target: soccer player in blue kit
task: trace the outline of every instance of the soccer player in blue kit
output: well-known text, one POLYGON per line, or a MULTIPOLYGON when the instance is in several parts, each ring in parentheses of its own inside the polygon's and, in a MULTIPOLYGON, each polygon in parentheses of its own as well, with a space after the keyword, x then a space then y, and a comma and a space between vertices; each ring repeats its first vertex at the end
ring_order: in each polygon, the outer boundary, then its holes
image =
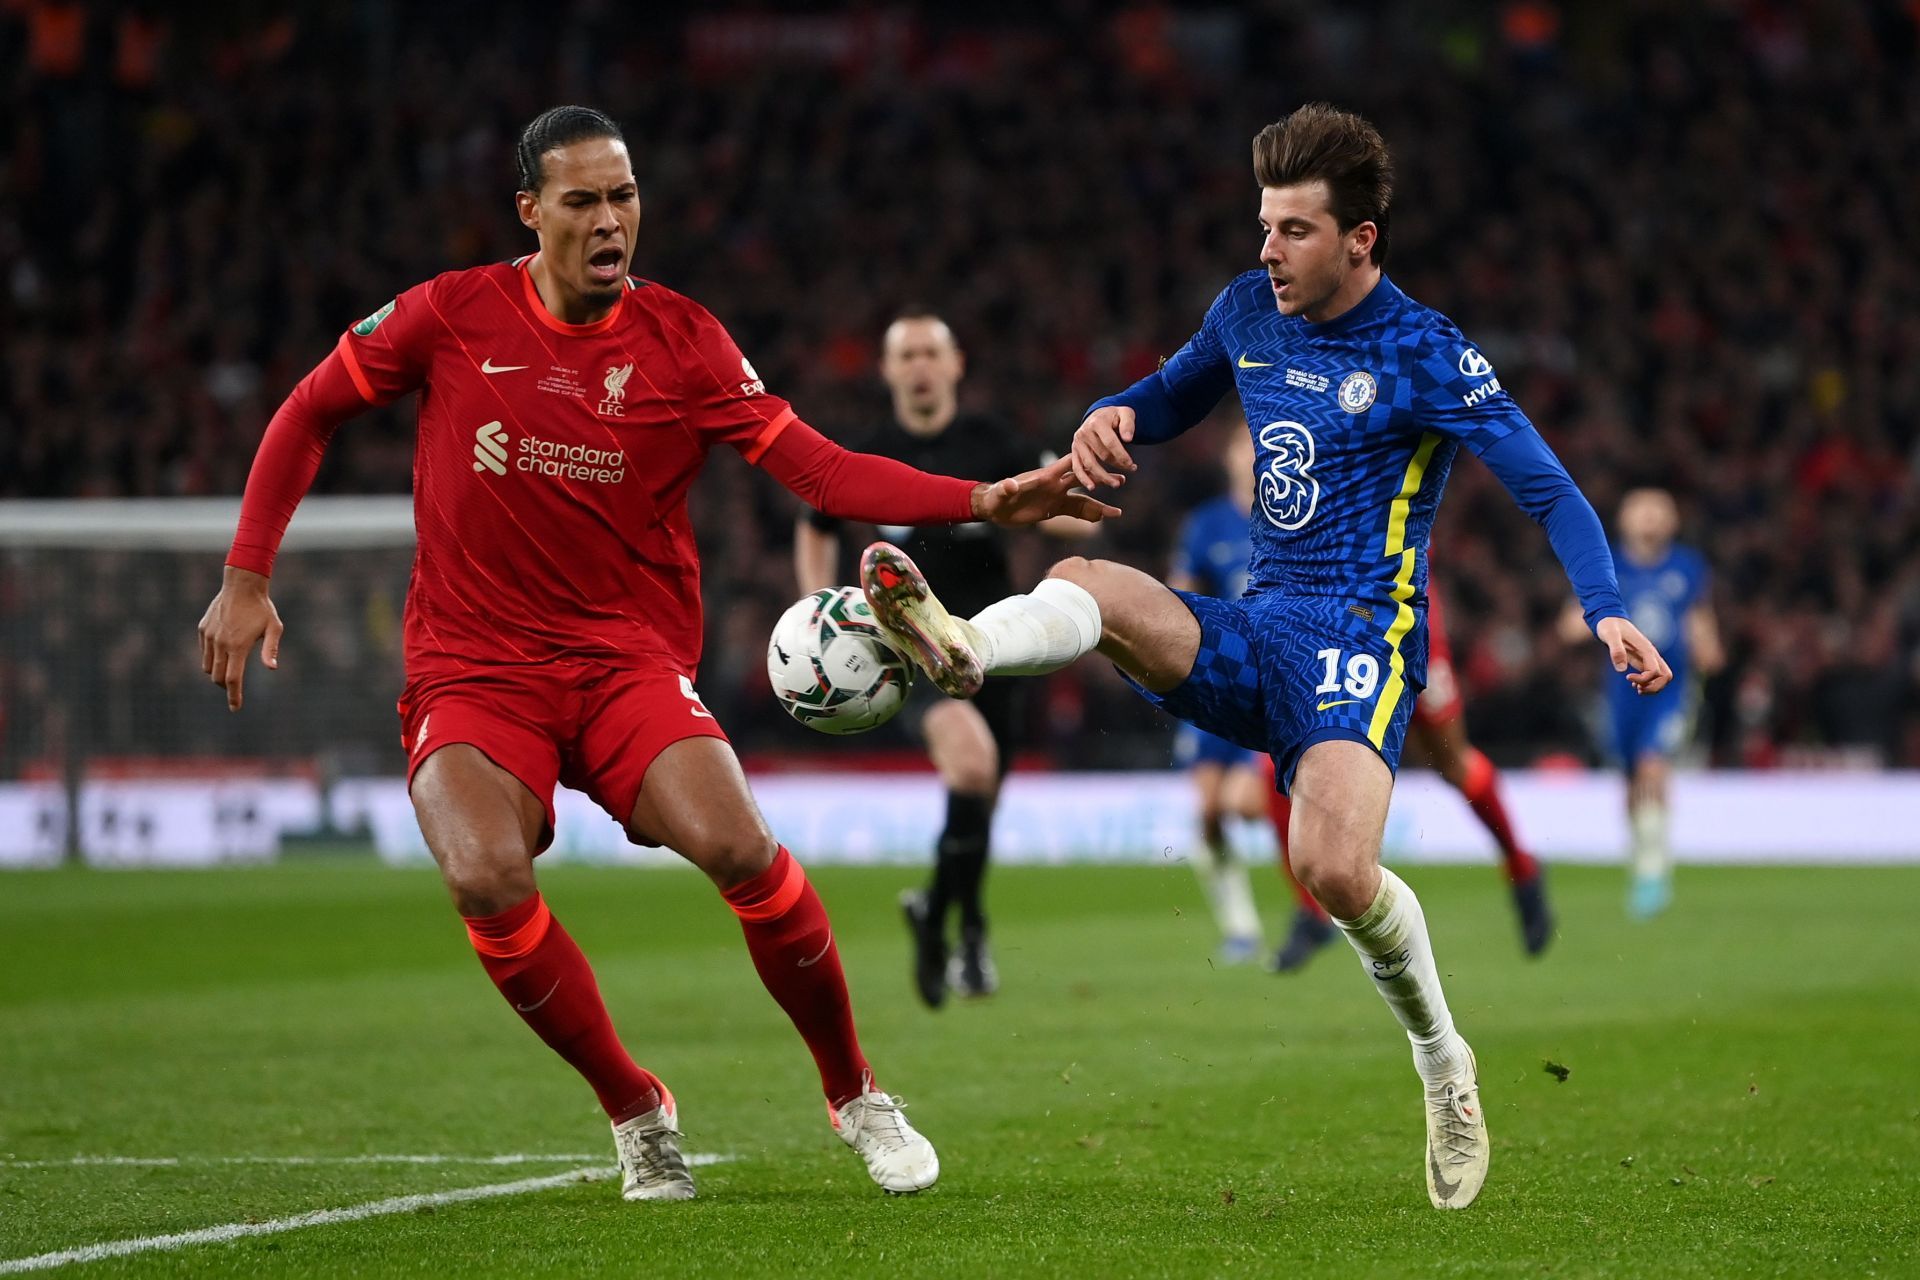
POLYGON ((1456 451, 1463 443, 1487 464, 1546 532, 1616 672, 1645 694, 1664 688, 1671 675, 1652 643, 1626 618, 1601 524, 1564 469, 1500 384, 1486 358, 1444 317, 1407 297, 1385 276, 1393 170, 1385 145, 1370 122, 1315 103, 1262 130, 1252 145, 1262 231, 1261 266, 1227 284, 1197 334, 1154 374, 1092 407, 1073 438, 1073 465, 1084 486, 1118 487, 1136 467, 1130 448, 1167 441, 1201 421, 1231 386, 1237 388, 1258 454, 1253 587, 1237 602, 1180 594, 1125 564, 1070 558, 1026 595, 1007 597, 968 619, 951 618, 907 557, 881 542, 863 557, 862 582, 877 613, 944 692, 965 697, 990 675, 1048 673, 1098 648, 1153 702, 1212 733, 1274 756, 1293 803, 1293 869, 1342 930, 1410 1040, 1425 1099, 1427 1190, 1436 1208, 1466 1207, 1484 1185, 1490 1152, 1475 1062, 1447 1007, 1421 908, 1411 888, 1378 861, 1389 797, 1412 704, 1424 679, 1426 548, 1433 515, 1456 451))
MULTIPOLYGON (((1636 698, 1622 692, 1617 682, 1608 681, 1606 699, 1613 757, 1627 775, 1630 840, 1628 915, 1645 920, 1664 912, 1671 902, 1672 861, 1668 836, 1669 790, 1672 757, 1682 748, 1691 728, 1698 691, 1693 675, 1712 676, 1724 665, 1724 655, 1708 589, 1707 563, 1696 550, 1674 542, 1680 525, 1678 508, 1670 493, 1654 487, 1630 490, 1620 503, 1614 556, 1621 595, 1631 618, 1659 647, 1674 673, 1671 685, 1654 697, 1636 698)), ((1562 622, 1562 632, 1571 638, 1580 624, 1572 604, 1562 622)))

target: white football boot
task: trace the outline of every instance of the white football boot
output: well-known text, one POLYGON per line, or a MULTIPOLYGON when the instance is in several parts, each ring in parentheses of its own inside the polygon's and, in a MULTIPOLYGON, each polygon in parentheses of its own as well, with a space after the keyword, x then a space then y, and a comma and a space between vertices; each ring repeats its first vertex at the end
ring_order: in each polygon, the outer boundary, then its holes
POLYGON ((695 1187, 680 1147, 681 1134, 677 1125, 677 1107, 669 1093, 659 1107, 612 1127, 622 1176, 622 1198, 628 1201, 657 1200, 688 1200, 695 1196, 695 1187))
POLYGON ((833 1125, 840 1138, 862 1157, 873 1180, 884 1190, 893 1194, 915 1193, 935 1184, 939 1173, 939 1160, 932 1144, 905 1119, 902 1100, 874 1088, 870 1072, 863 1080, 865 1091, 838 1109, 828 1108, 833 1125))
POLYGON ((1426 1182, 1432 1206, 1442 1209, 1463 1209, 1474 1201, 1487 1178, 1490 1156, 1490 1144, 1478 1089, 1477 1066, 1470 1049, 1464 1074, 1437 1086, 1425 1087, 1427 1134, 1426 1182))
POLYGON ((970 621, 953 617, 933 594, 921 572, 906 553, 888 542, 876 542, 868 547, 861 559, 860 575, 866 598, 880 622, 943 693, 956 698, 970 698, 979 692, 985 676, 977 642, 978 630, 970 621))

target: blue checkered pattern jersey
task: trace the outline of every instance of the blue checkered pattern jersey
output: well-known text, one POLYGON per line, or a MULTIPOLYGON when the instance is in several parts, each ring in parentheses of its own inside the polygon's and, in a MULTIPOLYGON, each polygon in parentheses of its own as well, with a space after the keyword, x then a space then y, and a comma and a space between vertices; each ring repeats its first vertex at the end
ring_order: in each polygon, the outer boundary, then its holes
POLYGON ((1239 394, 1257 454, 1251 583, 1244 603, 1232 610, 1183 595, 1202 623, 1202 653, 1188 684, 1154 701, 1214 732, 1277 756, 1284 781, 1304 747, 1333 736, 1368 742, 1394 767, 1413 696, 1424 683, 1427 537, 1455 453, 1463 444, 1489 466, 1527 512, 1543 525, 1592 623, 1624 615, 1610 551, 1597 516, 1481 354, 1446 317, 1406 296, 1384 275, 1361 302, 1324 324, 1278 313, 1266 271, 1254 269, 1231 282, 1212 304, 1198 333, 1154 374, 1091 407, 1126 406, 1136 412, 1135 444, 1165 442, 1202 420, 1232 386, 1239 394))

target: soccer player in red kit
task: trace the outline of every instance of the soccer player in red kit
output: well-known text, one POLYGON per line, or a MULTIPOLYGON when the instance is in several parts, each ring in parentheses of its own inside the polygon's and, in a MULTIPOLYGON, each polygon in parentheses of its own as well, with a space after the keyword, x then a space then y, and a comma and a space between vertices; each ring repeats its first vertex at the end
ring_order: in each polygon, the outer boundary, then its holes
POLYGON ((814 1054, 833 1126, 886 1191, 914 1192, 936 1181, 938 1156, 874 1080, 856 1036, 848 991, 826 912, 800 866, 766 829, 727 739, 694 687, 702 635, 699 567, 685 498, 710 449, 727 444, 819 510, 851 519, 911 525, 984 519, 1015 526, 1066 513, 1096 520, 1114 509, 1075 493, 1068 461, 989 485, 934 475, 832 445, 771 394, 717 320, 690 299, 627 274, 641 211, 629 154, 615 122, 585 107, 556 107, 533 120, 519 140, 518 216, 538 237, 538 253, 514 262, 450 272, 409 290, 353 326, 272 417, 253 465, 222 587, 200 624, 204 670, 238 710, 252 647, 275 669, 282 627, 267 590, 277 546, 336 426, 362 409, 420 392, 414 483, 418 548, 405 616, 407 682, 399 702, 411 795, 422 830, 486 972, 521 1018, 588 1081, 612 1121, 627 1200, 691 1198, 673 1094, 621 1046, 587 961, 537 893, 532 861, 553 837, 553 787, 562 781, 591 795, 639 842, 670 846, 707 873, 739 918, 756 971, 814 1054))
MULTIPOLYGON (((1554 917, 1546 897, 1542 865, 1519 842, 1504 803, 1497 766, 1465 737, 1463 698, 1451 658, 1439 591, 1430 580, 1428 683, 1414 704, 1408 732, 1432 767, 1464 798, 1496 843, 1511 892, 1525 952, 1535 957, 1545 950, 1553 937, 1554 917)), ((1330 943, 1339 933, 1325 910, 1293 876, 1287 846, 1291 814, 1290 800, 1275 787, 1268 790, 1268 804, 1280 851, 1280 870, 1297 903, 1288 936, 1273 958, 1272 969, 1287 973, 1304 966, 1317 950, 1330 943)))

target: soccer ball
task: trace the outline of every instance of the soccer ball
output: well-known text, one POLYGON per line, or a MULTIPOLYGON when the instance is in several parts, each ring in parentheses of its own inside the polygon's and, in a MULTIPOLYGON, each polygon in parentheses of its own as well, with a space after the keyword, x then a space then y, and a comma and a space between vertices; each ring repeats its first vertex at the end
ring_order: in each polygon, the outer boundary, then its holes
POLYGON ((772 631, 767 656, 768 675, 781 706, 798 722, 823 733, 842 735, 868 731, 890 720, 900 709, 911 686, 913 665, 888 639, 858 586, 820 589, 787 608, 772 631))

